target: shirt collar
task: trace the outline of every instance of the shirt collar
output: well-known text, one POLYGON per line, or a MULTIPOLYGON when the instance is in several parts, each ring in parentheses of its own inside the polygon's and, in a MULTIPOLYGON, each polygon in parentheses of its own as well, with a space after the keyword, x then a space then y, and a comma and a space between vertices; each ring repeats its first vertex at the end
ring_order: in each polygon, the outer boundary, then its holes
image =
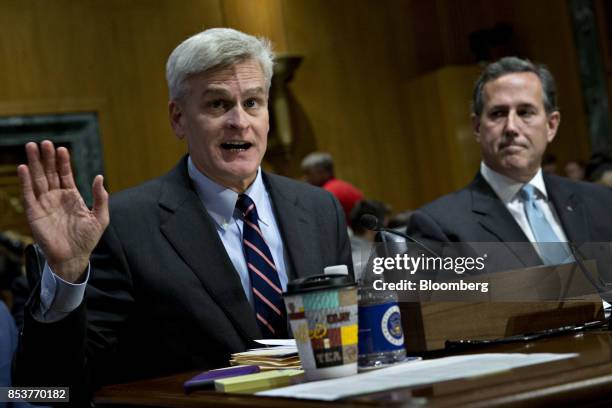
MULTIPOLYGON (((238 196, 236 192, 215 182, 198 170, 189 155, 188 160, 188 173, 190 178, 194 184, 196 191, 207 211, 220 228, 225 229, 232 220, 238 196)), ((257 175, 253 183, 249 186, 245 192, 254 202, 257 209, 263 208, 266 193, 261 174, 260 166, 257 171, 257 175)), ((258 211, 258 219, 268 226, 268 221, 266 216, 261 214, 263 211, 258 211)))
MULTIPOLYGON (((480 169, 482 175, 492 188, 505 205, 517 198, 517 195, 525 183, 514 180, 493 170, 482 161, 480 169)), ((544 182, 541 168, 539 168, 535 176, 527 183, 533 185, 542 197, 547 200, 547 191, 544 182)))

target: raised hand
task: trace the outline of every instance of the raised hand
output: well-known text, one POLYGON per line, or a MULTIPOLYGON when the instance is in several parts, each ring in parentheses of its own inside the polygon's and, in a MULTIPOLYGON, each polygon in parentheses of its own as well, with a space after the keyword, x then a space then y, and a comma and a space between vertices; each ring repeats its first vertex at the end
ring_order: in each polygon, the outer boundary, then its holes
POLYGON ((92 185, 94 201, 91 211, 86 205, 75 185, 70 162, 69 151, 63 147, 55 148, 51 141, 43 141, 40 147, 35 143, 29 143, 25 146, 28 164, 19 166, 17 170, 20 179, 25 206, 27 219, 35 241, 43 250, 50 267, 57 275, 70 282, 76 282, 86 269, 92 252, 109 223, 108 194, 103 185, 103 178, 100 174, 95 177, 92 185))

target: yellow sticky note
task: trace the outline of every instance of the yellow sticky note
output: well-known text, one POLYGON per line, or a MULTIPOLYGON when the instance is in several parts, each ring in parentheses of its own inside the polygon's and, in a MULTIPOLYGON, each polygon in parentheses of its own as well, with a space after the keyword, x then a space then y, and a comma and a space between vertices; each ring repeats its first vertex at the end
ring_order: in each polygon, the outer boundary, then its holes
POLYGON ((215 380, 215 387, 216 391, 230 393, 254 393, 260 391, 289 385, 303 375, 303 370, 289 369, 287 370, 276 370, 228 378, 215 380))

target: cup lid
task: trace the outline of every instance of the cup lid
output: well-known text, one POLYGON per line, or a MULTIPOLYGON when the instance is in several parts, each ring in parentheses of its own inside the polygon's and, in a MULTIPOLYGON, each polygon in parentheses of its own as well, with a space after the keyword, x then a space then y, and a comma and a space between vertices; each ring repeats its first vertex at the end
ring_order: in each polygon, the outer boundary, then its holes
POLYGON ((290 281, 287 285, 287 290, 283 295, 291 295, 308 292, 320 290, 338 289, 343 287, 356 286, 356 284, 351 276, 342 274, 323 274, 321 275, 315 275, 290 281))

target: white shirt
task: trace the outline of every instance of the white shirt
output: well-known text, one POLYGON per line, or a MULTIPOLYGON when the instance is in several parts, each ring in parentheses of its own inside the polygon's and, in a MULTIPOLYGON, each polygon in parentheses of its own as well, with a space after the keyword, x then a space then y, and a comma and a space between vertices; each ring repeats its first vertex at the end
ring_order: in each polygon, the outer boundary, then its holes
MULTIPOLYGON (((519 182, 494 171, 481 161, 481 173, 484 178, 492 188, 511 214, 531 243, 535 243, 536 241, 525 212, 523 200, 520 195, 520 191, 525 184, 530 184, 535 187, 536 193, 536 201, 535 203, 542 212, 561 242, 567 242, 567 238, 565 234, 553 205, 549 200, 541 169, 540 168, 536 174, 528 183, 519 182)), ((534 246, 539 253, 538 245, 534 246)))
MULTIPOLYGON (((249 302, 253 305, 253 300, 250 279, 242 244, 243 221, 235 207, 238 197, 238 193, 216 183, 197 170, 189 156, 188 163, 188 173, 193 182, 197 193, 207 211, 215 222, 218 234, 234 266, 240 277, 242 285, 249 302)), ((254 202, 257 210, 259 226, 272 255, 283 291, 286 289, 288 279, 286 257, 280 231, 273 213, 272 202, 263 182, 260 169, 258 169, 256 178, 245 192, 254 202)))
MULTIPOLYGON (((532 243, 536 242, 525 212, 522 198, 520 196, 520 191, 525 184, 514 180, 492 170, 483 162, 481 162, 481 173, 500 199, 508 209, 527 237, 532 243)), ((560 241, 564 242, 568 242, 567 238, 563 230, 557 214, 552 203, 548 200, 548 196, 540 168, 536 174, 527 184, 533 185, 536 190, 536 204, 542 212, 560 241)), ((610 308, 610 304, 603 300, 602 301, 604 309, 610 308)), ((538 245, 533 246, 540 255, 540 250, 538 245)))

